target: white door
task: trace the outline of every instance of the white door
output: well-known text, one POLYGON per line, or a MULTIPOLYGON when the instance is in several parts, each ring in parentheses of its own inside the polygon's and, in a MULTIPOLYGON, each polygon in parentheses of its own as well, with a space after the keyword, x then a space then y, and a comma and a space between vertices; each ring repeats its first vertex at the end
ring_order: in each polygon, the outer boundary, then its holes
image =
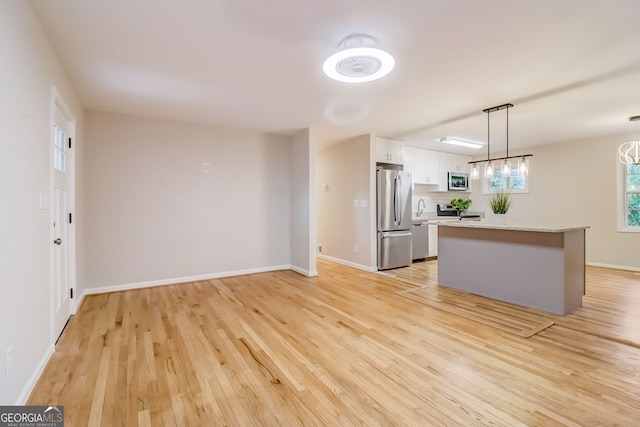
POLYGON ((52 154, 52 171, 51 214, 52 262, 51 269, 53 324, 53 334, 54 340, 58 339, 73 311, 71 270, 70 266, 72 243, 70 228, 70 224, 72 220, 70 209, 70 189, 72 189, 73 165, 70 154, 71 139, 74 132, 74 122, 68 119, 56 103, 54 116, 52 154))

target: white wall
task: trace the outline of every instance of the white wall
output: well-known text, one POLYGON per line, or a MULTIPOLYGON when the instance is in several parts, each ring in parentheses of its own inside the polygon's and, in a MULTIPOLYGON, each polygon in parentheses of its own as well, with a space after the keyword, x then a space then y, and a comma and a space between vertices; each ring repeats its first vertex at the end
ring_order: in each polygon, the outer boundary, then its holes
POLYGON ((320 151, 318 157, 318 243, 322 245, 322 255, 365 269, 375 269, 375 242, 372 238, 372 229, 375 236, 375 224, 371 224, 375 219, 375 200, 373 196, 376 184, 371 180, 375 174, 371 154, 371 136, 367 134, 329 146, 320 151), (354 207, 354 200, 366 201, 367 207, 354 207), (354 252, 354 246, 358 246, 358 253, 354 252))
MULTIPOLYGON (((50 209, 39 209, 40 193, 50 194, 50 154, 52 115, 52 85, 56 86, 77 120, 76 151, 82 146, 82 109, 58 59, 29 3, 25 1, 2 1, 0 7, 0 121, 3 132, 1 140, 0 170, 4 191, 3 207, 0 211, 0 222, 3 226, 0 243, 0 391, 0 405, 22 404, 52 350, 49 265, 51 244, 49 223, 50 209), (5 377, 5 352, 10 346, 13 350, 13 364, 9 377, 5 377)), ((83 274, 80 270, 78 276, 80 281, 83 274)))
POLYGON ((147 284, 270 269, 290 268, 290 140, 286 137, 93 111, 86 114, 86 149, 87 251, 86 256, 88 288, 128 287, 147 284))
POLYGON ((291 137, 291 261, 292 269, 307 276, 317 276, 315 252, 316 238, 316 217, 317 213, 316 190, 316 143, 310 129, 306 129, 291 137))
MULTIPOLYGON (((586 140, 535 147, 528 151, 535 155, 530 160, 530 192, 526 194, 513 194, 514 204, 508 213, 507 220, 515 222, 530 222, 547 224, 587 225, 591 227, 586 234, 586 258, 588 263, 592 264, 640 270, 640 233, 625 233, 617 231, 617 151, 620 144, 638 137, 637 134, 593 138, 586 140)), ((486 201, 487 198, 476 185, 471 196, 474 210, 486 210, 488 220, 492 214, 486 201)))

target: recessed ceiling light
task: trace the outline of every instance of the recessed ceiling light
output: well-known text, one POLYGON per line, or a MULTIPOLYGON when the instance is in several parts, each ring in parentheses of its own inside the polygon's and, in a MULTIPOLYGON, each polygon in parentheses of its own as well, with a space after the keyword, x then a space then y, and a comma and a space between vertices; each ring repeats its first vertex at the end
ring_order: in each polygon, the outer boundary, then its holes
POLYGON ((395 67, 395 59, 387 52, 376 47, 377 40, 372 37, 361 34, 353 34, 343 39, 338 45, 339 51, 333 54, 324 61, 323 68, 324 73, 331 78, 338 81, 352 83, 366 82, 375 80, 385 76, 395 67))
POLYGON ((456 138, 446 137, 440 139, 440 142, 471 148, 482 148, 484 144, 479 143, 470 141, 463 140, 456 138))

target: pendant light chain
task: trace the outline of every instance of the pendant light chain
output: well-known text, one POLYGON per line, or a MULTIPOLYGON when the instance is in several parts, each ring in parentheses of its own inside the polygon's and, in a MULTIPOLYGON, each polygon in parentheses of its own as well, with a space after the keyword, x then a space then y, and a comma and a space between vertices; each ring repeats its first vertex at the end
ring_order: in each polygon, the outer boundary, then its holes
POLYGON ((491 114, 487 113, 487 155, 487 159, 490 159, 490 115, 491 114))
MULTIPOLYGON (((506 109, 506 157, 505 162, 509 157, 509 110, 510 106, 507 106, 506 109)), ((511 104, 506 104, 509 105, 511 104)))

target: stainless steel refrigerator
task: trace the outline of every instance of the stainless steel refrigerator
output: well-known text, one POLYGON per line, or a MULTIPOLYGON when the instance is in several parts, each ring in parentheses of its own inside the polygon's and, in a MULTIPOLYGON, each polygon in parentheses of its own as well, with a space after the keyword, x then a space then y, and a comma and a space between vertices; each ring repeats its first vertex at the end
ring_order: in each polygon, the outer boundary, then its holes
POLYGON ((377 226, 378 248, 378 271, 410 265, 412 261, 411 214, 412 178, 409 172, 395 170, 379 169, 377 173, 377 226))

